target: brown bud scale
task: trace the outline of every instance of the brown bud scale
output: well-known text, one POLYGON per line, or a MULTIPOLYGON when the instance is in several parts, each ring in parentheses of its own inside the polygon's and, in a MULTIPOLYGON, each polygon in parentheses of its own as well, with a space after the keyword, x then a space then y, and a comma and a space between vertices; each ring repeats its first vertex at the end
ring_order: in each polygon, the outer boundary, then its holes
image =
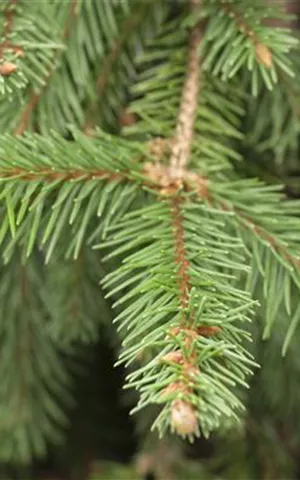
POLYGON ((191 404, 183 400, 177 399, 172 402, 171 409, 171 424, 176 433, 182 436, 191 435, 196 434, 198 429, 198 423, 196 414, 195 410, 191 404))
POLYGON ((0 65, 0 74, 3 76, 8 76, 15 72, 17 70, 18 66, 10 62, 6 62, 0 65))
POLYGON ((267 68, 271 68, 272 64, 272 54, 270 50, 266 45, 259 42, 255 46, 255 51, 257 60, 267 68))

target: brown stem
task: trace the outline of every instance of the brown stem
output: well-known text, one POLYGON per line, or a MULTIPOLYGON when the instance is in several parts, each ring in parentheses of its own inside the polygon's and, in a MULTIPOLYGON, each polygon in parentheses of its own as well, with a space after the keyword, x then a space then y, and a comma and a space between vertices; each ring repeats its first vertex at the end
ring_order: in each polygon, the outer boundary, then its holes
MULTIPOLYGON (((105 169, 75 169, 55 170, 36 165, 34 169, 29 169, 21 167, 15 167, 4 169, 0 169, 0 179, 17 179, 28 181, 34 181, 41 180, 48 182, 59 180, 64 181, 68 181, 76 179, 82 179, 82 181, 87 181, 96 179, 108 181, 129 181, 136 182, 126 170, 117 172, 113 172, 105 169)), ((169 168, 146 163, 141 172, 144 178, 140 184, 150 187, 162 196, 169 196, 174 194, 180 189, 187 192, 194 192, 204 199, 208 197, 209 193, 207 189, 208 180, 201 176, 191 172, 185 171, 180 181, 174 180, 170 180, 169 168)))
MULTIPOLYGON (((179 177, 184 169, 188 162, 190 153, 193 136, 194 126, 198 102, 198 98, 200 74, 199 56, 197 50, 202 37, 202 29, 198 24, 190 32, 188 51, 187 74, 184 85, 178 114, 174 141, 172 146, 170 162, 172 171, 174 176, 179 177)), ((200 3, 196 0, 192 2, 194 7, 200 3)))
POLYGON ((11 33, 12 30, 13 18, 15 12, 15 8, 14 8, 18 1, 19 0, 10 0, 10 1, 4 13, 4 19, 5 19, 3 36, 4 40, 3 41, 0 45, 0 60, 2 57, 8 42, 8 38, 11 33))
MULTIPOLYGON (((187 310, 189 303, 189 295, 191 287, 189 276, 189 270, 190 264, 187 258, 187 254, 185 246, 184 231, 184 218, 182 212, 182 205, 185 201, 183 197, 177 196, 173 196, 170 202, 175 248, 175 262, 178 267, 176 273, 177 283, 179 290, 180 305, 183 311, 187 310)), ((184 312, 183 317, 185 325, 184 330, 190 342, 194 335, 210 336, 219 333, 220 328, 213 326, 191 326, 191 317, 189 323, 184 312)), ((175 331, 172 327, 172 334, 177 335, 181 329, 177 330, 175 326, 175 331)), ((203 199, 207 197, 204 196, 203 199)))
POLYGON ((184 235, 183 218, 181 212, 181 204, 183 199, 179 197, 174 197, 171 201, 171 209, 173 220, 173 225, 175 244, 175 260, 178 266, 177 273, 176 271, 177 279, 177 283, 179 288, 180 296, 180 302, 182 309, 186 309, 188 307, 189 293, 190 288, 188 270, 189 266, 189 262, 186 258, 186 253, 184 239, 184 235))
POLYGON ((258 236, 269 243, 272 248, 282 256, 285 260, 296 268, 300 268, 300 259, 290 254, 286 248, 273 236, 263 228, 255 223, 252 219, 240 212, 235 210, 236 215, 238 216, 243 223, 245 225, 258 236))
POLYGON ((210 195, 205 198, 208 199, 209 203, 225 211, 233 211, 235 214, 238 221, 244 226, 250 229, 254 234, 258 236, 265 241, 289 263, 295 267, 300 269, 300 259, 297 257, 289 253, 287 249, 271 234, 258 224, 250 217, 242 212, 238 208, 230 206, 224 202, 220 203, 214 202, 210 195))
POLYGON ((128 180, 129 176, 127 172, 112 173, 112 172, 104 170, 82 170, 78 169, 62 171, 53 171, 53 169, 38 168, 38 167, 30 171, 23 168, 17 167, 4 171, 0 171, 0 178, 6 178, 6 179, 19 177, 20 180, 35 181, 39 179, 50 182, 59 180, 66 181, 82 178, 86 181, 96 179, 100 180, 117 181, 128 180))
POLYGON ((196 341, 199 336, 212 336, 220 333, 220 328, 215 326, 195 326, 192 320, 193 313, 187 315, 186 311, 189 305, 189 298, 191 286, 189 275, 189 268, 190 264, 187 258, 184 235, 184 218, 182 214, 181 204, 184 202, 184 198, 179 196, 175 196, 170 200, 175 246, 175 261, 177 265, 176 273, 177 283, 179 291, 179 299, 182 312, 182 318, 179 325, 170 328, 168 334, 171 337, 180 336, 185 348, 178 348, 165 355, 161 360, 164 362, 176 364, 181 368, 180 380, 171 382, 162 392, 163 396, 171 394, 177 394, 173 399, 170 408, 170 422, 174 430, 180 435, 192 435, 197 433, 198 429, 198 421, 196 411, 194 405, 187 399, 187 395, 192 393, 196 386, 197 382, 197 378, 200 373, 196 348, 196 341))

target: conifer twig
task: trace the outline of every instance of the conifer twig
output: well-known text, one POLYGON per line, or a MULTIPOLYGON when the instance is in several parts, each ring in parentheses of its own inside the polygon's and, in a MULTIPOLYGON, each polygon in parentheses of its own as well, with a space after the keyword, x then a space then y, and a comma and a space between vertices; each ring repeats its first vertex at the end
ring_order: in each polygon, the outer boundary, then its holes
POLYGON ((42 179, 47 182, 56 181, 60 180, 65 181, 73 180, 81 178, 87 180, 92 180, 96 179, 101 180, 116 181, 129 180, 128 172, 124 172, 112 173, 111 171, 102 169, 92 170, 72 169, 68 170, 56 171, 52 169, 38 168, 30 171, 26 169, 18 167, 5 171, 0 172, 0 178, 20 178, 27 181, 37 181, 38 179, 42 179))
POLYGON ((6 48, 9 48, 16 51, 18 54, 22 55, 23 53, 22 49, 17 46, 12 45, 9 41, 8 39, 12 31, 14 13, 16 4, 17 4, 19 0, 10 0, 10 1, 7 7, 4 12, 4 21, 5 19, 4 25, 3 40, 1 44, 0 42, 0 61, 3 57, 3 55, 6 48))
POLYGON ((178 285, 180 293, 180 303, 183 310, 187 308, 188 304, 188 293, 190 289, 188 271, 189 263, 186 257, 185 245, 184 238, 184 234, 183 219, 181 213, 180 204, 182 200, 180 197, 174 197, 171 201, 171 206, 173 218, 173 223, 175 243, 175 250, 176 256, 175 260, 178 265, 177 275, 178 285))
MULTIPOLYGON (((188 55, 187 74, 183 89, 176 126, 175 137, 172 147, 170 161, 172 174, 177 177, 180 177, 184 168, 188 163, 192 140, 193 136, 194 124, 198 102, 198 97, 200 74, 199 56, 197 51, 202 35, 202 28, 197 24, 191 31, 189 40, 188 55)), ((194 9, 200 4, 200 0, 193 0, 191 4, 194 9)))
MULTIPOLYGON (((260 237, 263 241, 268 243, 272 249, 278 253, 290 264, 295 268, 300 269, 300 258, 296 256, 289 253, 288 249, 276 239, 274 235, 273 235, 260 225, 251 218, 248 214, 244 214, 240 209, 234 206, 231 206, 225 202, 215 202, 207 189, 205 198, 211 205, 224 211, 233 211, 239 223, 245 227, 253 232, 256 236, 260 237)), ((199 190, 197 194, 201 194, 199 190)))
POLYGON ((193 435, 198 433, 198 422, 195 408, 191 402, 186 398, 180 398, 180 394, 188 395, 196 388, 196 379, 200 372, 198 365, 198 359, 196 349, 196 341, 198 337, 203 336, 208 337, 216 335, 220 332, 220 328, 216 326, 210 325, 196 326, 193 321, 194 311, 187 313, 189 302, 191 286, 189 273, 190 263, 187 258, 184 235, 184 218, 182 212, 181 204, 184 200, 183 197, 176 196, 171 199, 170 204, 173 221, 173 231, 175 247, 175 261, 178 267, 176 270, 177 285, 179 290, 179 295, 180 307, 182 311, 182 318, 181 325, 170 328, 169 333, 170 337, 182 336, 183 342, 185 348, 180 348, 170 352, 164 356, 162 360, 176 364, 181 368, 181 380, 170 383, 163 392, 163 396, 173 391, 179 394, 172 402, 170 412, 172 428, 180 435, 193 435))
MULTIPOLYGON (((134 31, 140 20, 140 14, 144 12, 146 2, 142 3, 140 11, 136 12, 125 19, 120 29, 122 34, 115 40, 114 40, 108 53, 102 63, 96 82, 97 98, 100 98, 109 81, 112 70, 128 37, 128 32, 134 31)), ((83 126, 83 131, 89 135, 94 125, 93 115, 95 111, 95 100, 92 99, 87 108, 86 120, 83 126)))
POLYGON ((6 41, 10 34, 12 29, 13 17, 14 10, 13 10, 18 1, 19 0, 10 0, 10 1, 7 7, 4 12, 4 20, 5 18, 3 37, 4 37, 4 41, 0 46, 0 51, 2 54, 2 49, 6 42, 6 41))
MULTIPOLYGON (((256 223, 253 219, 239 211, 239 210, 235 208, 234 211, 240 223, 241 223, 249 229, 256 235, 269 244, 271 248, 277 252, 290 264, 300 270, 300 259, 297 257, 289 253, 285 246, 280 243, 276 238, 265 229, 256 223)), ((225 205, 221 206, 224 210, 227 209, 225 205)))
POLYGON ((229 2, 220 2, 220 7, 224 9, 226 13, 230 15, 234 20, 240 29, 240 31, 244 32, 250 39, 254 46, 255 50, 255 54, 258 61, 267 68, 270 68, 272 65, 272 54, 268 46, 261 42, 251 27, 247 23, 244 17, 235 10, 232 4, 228 1, 229 2))
MULTIPOLYGON (((42 89, 37 93, 32 93, 26 107, 14 132, 15 135, 20 135, 24 133, 28 127, 31 116, 32 113, 38 104, 42 93, 42 89)), ((71 0, 70 9, 70 14, 67 16, 67 20, 64 28, 62 37, 64 41, 69 37, 71 24, 73 19, 76 15, 77 11, 76 9, 78 0, 71 0)), ((44 83, 43 90, 47 86, 52 75, 56 70, 55 68, 51 68, 45 76, 44 80, 45 84, 44 83)), ((57 56, 59 51, 57 49, 56 56, 57 56)))
MULTIPOLYGON (((195 192, 201 199, 206 201, 210 204, 225 211, 233 211, 239 222, 265 241, 294 267, 300 268, 300 259, 290 254, 286 248, 269 232, 262 227, 249 216, 240 211, 239 209, 224 202, 215 202, 213 196, 209 190, 209 180, 190 171, 184 170, 182 180, 174 179, 170 179, 170 168, 159 165, 155 166, 146 163, 142 173, 146 177, 140 184, 156 190, 162 196, 172 196, 180 189, 186 192, 195 192)), ((33 169, 29 169, 18 167, 14 167, 10 169, 0 171, 0 179, 15 179, 19 178, 25 181, 32 181, 43 180, 44 182, 67 181, 79 179, 85 181, 96 180, 110 182, 126 182, 131 181, 136 182, 130 176, 129 172, 121 171, 114 173, 108 170, 100 169, 85 170, 80 168, 76 169, 56 170, 36 167, 33 169)), ((180 212, 180 197, 176 196, 171 199, 171 208, 173 216, 173 223, 175 239, 176 263, 180 266, 177 273, 180 284, 181 297, 180 301, 182 308, 186 308, 188 287, 188 281, 187 274, 188 264, 185 258, 182 219, 180 212)))
MULTIPOLYGON (((188 51, 187 75, 184 83, 175 132, 175 136, 171 144, 170 166, 165 172, 169 178, 169 184, 162 192, 169 194, 168 190, 183 186, 183 177, 193 176, 192 172, 188 173, 186 169, 189 159, 194 131, 194 124, 197 110, 200 75, 200 69, 198 53, 198 46, 202 37, 202 28, 197 24, 190 32, 188 51), (172 185, 172 179, 177 179, 176 185, 172 185)), ((189 324, 186 312, 189 304, 190 281, 189 276, 189 261, 187 260, 185 247, 183 219, 181 208, 182 197, 176 195, 170 202, 171 212, 173 219, 173 230, 175 245, 175 261, 178 266, 176 273, 177 283, 179 290, 179 300, 183 315, 182 326, 175 330, 171 329, 170 336, 183 334, 187 355, 182 349, 170 352, 167 360, 181 365, 182 377, 181 382, 174 382, 169 385, 164 393, 171 391, 187 394, 193 390, 193 380, 199 372, 196 355, 193 347, 195 338, 201 333, 193 329, 189 324)), ((198 422, 196 412, 193 405, 186 399, 182 399, 178 396, 171 402, 170 419, 173 428, 179 435, 192 435, 198 432, 198 422)), ((164 182, 164 172, 160 172, 163 167, 156 165, 156 173, 161 175, 164 182)), ((191 0, 192 8, 198 7, 200 0, 191 0)), ((208 334, 214 334, 213 330, 208 334)), ((153 167, 149 173, 153 172, 153 167)), ((203 185, 202 178, 200 182, 203 185)))

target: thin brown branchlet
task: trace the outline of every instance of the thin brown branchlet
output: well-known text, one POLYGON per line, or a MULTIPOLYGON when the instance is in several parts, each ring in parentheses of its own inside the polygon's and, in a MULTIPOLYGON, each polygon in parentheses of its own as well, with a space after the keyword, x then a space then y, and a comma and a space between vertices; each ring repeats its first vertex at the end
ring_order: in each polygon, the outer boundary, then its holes
POLYGON ((263 65, 267 68, 270 69, 272 65, 273 58, 272 57, 272 53, 269 47, 262 42, 260 40, 255 33, 251 26, 246 22, 244 17, 238 12, 235 9, 231 2, 220 2, 220 6, 236 23, 240 31, 249 37, 254 47, 255 51, 256 59, 263 65))
MULTIPOLYGON (((29 98, 29 100, 14 131, 14 135, 22 135, 27 129, 30 123, 31 116, 33 112, 37 106, 40 100, 42 93, 43 89, 45 89, 48 84, 51 77, 56 70, 55 68, 51 67, 46 74, 44 78, 44 87, 38 92, 33 92, 29 98)), ((63 39, 65 40, 69 37, 71 30, 71 26, 74 18, 78 13, 78 0, 72 0, 70 4, 70 14, 67 16, 67 20, 63 32, 63 39)), ((60 50, 56 50, 55 56, 57 56, 60 50)))
POLYGON ((10 51, 15 53, 15 57, 24 57, 24 50, 10 41, 10 37, 12 32, 14 16, 18 0, 11 0, 8 5, 4 12, 4 23, 3 40, 0 44, 0 75, 4 77, 9 76, 16 72, 18 68, 16 64, 10 61, 5 60, 5 53, 10 51))
POLYGON ((18 69, 17 65, 11 62, 4 62, 4 63, 0 65, 0 75, 4 76, 8 76, 14 73, 18 69))
POLYGON ((12 32, 13 23, 14 15, 16 7, 18 0, 10 0, 4 12, 4 23, 3 40, 1 44, 0 45, 0 59, 2 58, 6 48, 8 46, 9 42, 9 38, 12 32))

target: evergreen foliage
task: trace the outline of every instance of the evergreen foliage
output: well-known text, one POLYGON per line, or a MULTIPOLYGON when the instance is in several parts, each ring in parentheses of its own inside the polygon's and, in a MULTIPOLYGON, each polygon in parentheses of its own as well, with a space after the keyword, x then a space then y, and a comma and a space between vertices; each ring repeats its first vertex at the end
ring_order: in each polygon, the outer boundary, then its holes
MULTIPOLYGON (((0 5, 0 208, 1 298, 0 389, 0 461, 27 463, 46 454, 48 446, 61 442, 73 403, 73 370, 86 348, 98 342, 100 327, 108 329, 120 353, 118 363, 126 366, 126 388, 134 389, 140 394, 132 411, 153 418, 153 425, 162 437, 170 431, 188 439, 231 431, 248 414, 242 412, 248 403, 245 391, 265 352, 270 352, 267 369, 254 378, 271 377, 270 364, 281 361, 281 354, 294 356, 292 342, 300 319, 299 296, 300 285, 299 200, 286 197, 284 173, 298 161, 299 108, 294 102, 299 96, 299 45, 295 34, 287 28, 271 26, 270 18, 283 20, 283 10, 261 1, 236 0, 176 2, 137 0, 80 0, 54 1, 7 0, 0 5), (267 169, 259 156, 271 160, 267 169), (259 335, 271 342, 260 345, 259 335)), ((267 400, 279 411, 283 400, 274 396, 267 400)), ((259 396, 264 380, 253 380, 259 396)))

